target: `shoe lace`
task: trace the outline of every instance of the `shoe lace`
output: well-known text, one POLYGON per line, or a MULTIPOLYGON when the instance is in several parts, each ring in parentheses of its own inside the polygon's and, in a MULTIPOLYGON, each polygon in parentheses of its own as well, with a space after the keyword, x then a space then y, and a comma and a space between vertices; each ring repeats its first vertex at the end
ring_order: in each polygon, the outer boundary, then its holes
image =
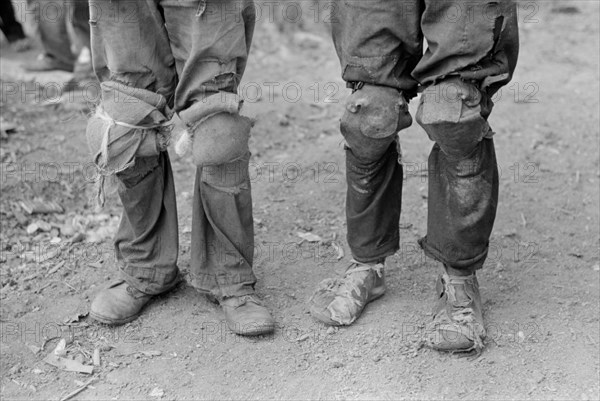
POLYGON ((358 272, 367 271, 371 270, 375 271, 378 277, 382 277, 382 270, 384 266, 383 263, 369 264, 359 262, 352 258, 349 268, 345 271, 345 278, 351 274, 358 272))
POLYGON ((134 298, 138 299, 139 298, 143 298, 149 296, 149 295, 144 293, 129 285, 125 284, 127 293, 134 298))
POLYGON ((472 304, 472 300, 469 294, 465 293, 467 299, 463 301, 458 301, 456 294, 456 286, 465 286, 465 284, 472 280, 474 276, 450 276, 446 274, 442 276, 442 280, 444 288, 444 292, 448 295, 448 299, 452 306, 452 319, 458 323, 475 323, 474 310, 468 306, 472 304))
MULTIPOLYGON (((346 270, 343 279, 337 278, 330 282, 327 288, 330 290, 338 290, 341 288, 347 288, 350 293, 354 292, 359 295, 361 292, 358 281, 353 279, 353 274, 355 273, 373 271, 377 274, 378 277, 382 277, 384 264, 383 263, 371 264, 362 263, 352 259, 349 266, 346 270)), ((361 284, 362 280, 360 280, 361 284)))
POLYGON ((262 305, 261 301, 258 298, 255 294, 248 294, 242 296, 236 297, 236 305, 233 307, 236 308, 236 309, 243 306, 247 303, 251 302, 257 305, 262 305))

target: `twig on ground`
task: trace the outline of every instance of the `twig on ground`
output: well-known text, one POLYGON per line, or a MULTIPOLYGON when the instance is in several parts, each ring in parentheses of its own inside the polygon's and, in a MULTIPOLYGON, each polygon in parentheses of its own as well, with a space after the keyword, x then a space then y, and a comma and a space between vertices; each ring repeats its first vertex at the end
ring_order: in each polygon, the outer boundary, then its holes
POLYGON ((59 400, 62 401, 66 401, 71 398, 75 396, 86 389, 92 382, 96 380, 96 377, 93 377, 82 385, 82 386, 68 394, 64 397, 59 400))

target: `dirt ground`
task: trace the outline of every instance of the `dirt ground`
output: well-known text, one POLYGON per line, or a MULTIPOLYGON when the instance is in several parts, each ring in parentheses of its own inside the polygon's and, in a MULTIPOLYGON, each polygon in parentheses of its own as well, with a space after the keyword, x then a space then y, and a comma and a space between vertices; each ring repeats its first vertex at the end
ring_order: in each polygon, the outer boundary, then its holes
MULTIPOLYGON (((491 119, 501 171, 499 208, 488 261, 480 276, 488 333, 487 346, 479 358, 442 354, 422 347, 421 337, 430 313, 438 265, 425 257, 415 241, 426 232, 427 156, 432 145, 416 124, 401 133, 405 173, 400 251, 387 261, 388 290, 351 328, 329 329, 310 318, 306 302, 318 282, 341 272, 349 261, 344 218, 345 179, 342 143, 337 126, 347 92, 339 76, 338 62, 323 24, 311 22, 276 24, 264 19, 259 23, 248 69, 240 91, 246 99, 245 113, 257 119, 253 133, 251 170, 255 212, 257 289, 279 325, 274 335, 247 339, 228 333, 219 309, 186 284, 153 301, 138 320, 116 329, 97 324, 85 316, 91 300, 100 287, 117 276, 110 238, 118 221, 119 207, 115 194, 99 214, 92 203, 94 174, 85 140, 86 115, 97 97, 91 87, 68 93, 51 84, 68 80, 68 74, 27 74, 19 67, 37 52, 15 53, 2 43, 1 74, 2 79, 1 200, 0 374, 2 399, 59 399, 93 378, 92 384, 72 399, 557 399, 599 400, 599 245, 599 2, 537 2, 520 2, 521 54, 514 80, 498 94, 491 119), (91 375, 60 370, 42 361, 62 338, 67 339, 67 356, 91 366, 95 348, 99 350, 100 362, 91 375), (62 213, 28 215, 18 202, 38 198, 55 201, 65 209, 62 213), (319 242, 303 241, 297 233, 311 233, 321 237, 319 242)), ((173 155, 180 221, 180 268, 186 272, 189 261, 193 168, 190 160, 173 155)))

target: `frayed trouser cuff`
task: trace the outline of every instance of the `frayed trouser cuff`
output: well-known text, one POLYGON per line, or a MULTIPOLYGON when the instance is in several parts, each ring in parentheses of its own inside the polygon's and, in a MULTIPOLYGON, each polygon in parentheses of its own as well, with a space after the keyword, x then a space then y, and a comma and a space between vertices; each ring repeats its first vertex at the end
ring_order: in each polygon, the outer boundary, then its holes
POLYGON ((254 293, 254 286, 257 281, 253 273, 249 274, 245 274, 222 276, 218 276, 211 274, 200 274, 191 275, 191 283, 194 288, 203 293, 211 294, 213 296, 218 300, 228 297, 248 295, 254 293))
POLYGON ((150 295, 158 295, 172 289, 182 281, 183 281, 183 277, 176 265, 173 269, 173 271, 166 274, 158 272, 153 268, 148 268, 132 267, 128 266, 119 269, 121 278, 134 288, 143 293, 150 295))
POLYGON ((376 253, 368 254, 358 254, 353 251, 352 252, 353 259, 359 262, 364 263, 370 263, 379 262, 390 256, 394 254, 400 249, 399 247, 398 240, 395 241, 383 246, 382 248, 378 249, 376 253))
POLYGON ((417 241, 427 256, 444 264, 445 265, 458 270, 478 270, 482 268, 488 254, 488 248, 486 247, 484 251, 474 257, 460 260, 452 260, 448 258, 440 251, 427 242, 427 238, 426 236, 417 241))

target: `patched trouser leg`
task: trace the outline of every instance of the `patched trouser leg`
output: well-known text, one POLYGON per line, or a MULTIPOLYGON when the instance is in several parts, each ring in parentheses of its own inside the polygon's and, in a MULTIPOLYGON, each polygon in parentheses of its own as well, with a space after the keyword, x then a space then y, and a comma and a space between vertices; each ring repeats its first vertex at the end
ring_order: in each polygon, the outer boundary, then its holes
POLYGON ((348 233, 347 237, 354 259, 366 263, 379 261, 396 252, 399 247, 399 232, 398 227, 400 216, 403 173, 398 152, 397 133, 411 124, 412 120, 408 112, 407 104, 401 92, 395 89, 378 86, 366 85, 349 97, 346 106, 346 111, 341 120, 341 131, 346 140, 346 170, 348 187, 347 191, 346 212, 348 233))
MULTIPOLYGON (((428 254, 459 268, 464 266, 479 267, 483 262, 495 213, 497 197, 497 176, 492 142, 488 133, 483 133, 491 107, 490 97, 503 85, 510 81, 516 64, 519 45, 515 2, 508 0, 489 0, 473 2, 466 0, 363 1, 359 0, 337 0, 335 21, 332 25, 333 38, 341 64, 343 78, 356 90, 364 83, 400 89, 408 98, 416 95, 417 83, 429 88, 449 79, 457 79, 475 87, 483 102, 480 111, 470 104, 463 107, 462 101, 436 109, 434 102, 430 102, 427 112, 421 106, 425 126, 437 125, 437 134, 426 129, 436 144, 430 160, 433 170, 430 182, 428 235, 422 242, 428 254), (427 40, 427 50, 422 52, 423 38, 427 40), (442 131, 452 135, 442 136, 442 131)), ((348 209, 348 235, 357 230, 366 231, 365 236, 378 237, 374 230, 364 230, 374 210, 396 218, 396 204, 383 197, 372 197, 374 203, 348 209), (351 226, 353 213, 361 223, 351 226)), ((375 169, 363 170, 374 174, 352 174, 348 165, 348 181, 368 183, 367 177, 376 177, 375 169)), ((378 241, 374 240, 367 248, 373 249, 378 241)), ((349 187, 348 200, 355 196, 349 187)), ((354 152, 362 146, 350 145, 354 152)), ((382 179, 373 182, 388 182, 382 179)))
POLYGON ((252 291, 256 279, 252 271, 254 245, 251 191, 248 175, 249 154, 247 142, 250 124, 227 106, 231 97, 224 94, 235 93, 245 68, 254 26, 254 9, 250 0, 237 1, 193 0, 187 1, 159 0, 162 7, 179 78, 175 96, 174 108, 193 136, 193 149, 194 161, 198 166, 194 190, 190 273, 193 285, 201 291, 209 292, 218 298, 248 294, 252 291), (217 113, 215 106, 222 102, 223 109, 217 113), (208 109, 217 114, 206 115, 208 109))
POLYGON ((495 218, 498 199, 498 172, 493 140, 486 138, 477 144, 469 155, 456 159, 443 152, 438 144, 434 145, 429 158, 429 187, 427 233, 420 243, 427 255, 453 268, 474 270, 482 267, 488 252, 489 241, 495 218))
POLYGON ((515 2, 509 0, 472 2, 456 0, 426 0, 426 7, 421 19, 421 27, 429 47, 411 74, 426 87, 422 97, 416 119, 435 143, 429 159, 428 232, 420 242, 426 254, 452 268, 472 270, 481 268, 487 255, 489 241, 495 217, 498 198, 498 174, 491 130, 487 122, 492 106, 490 98, 500 87, 510 81, 516 64, 519 45, 515 2))
MULTIPOLYGON (((177 283, 179 274, 177 266, 178 246, 177 216, 174 183, 168 155, 164 151, 149 157, 135 156, 136 150, 123 145, 117 154, 110 145, 104 154, 112 171, 118 171, 117 176, 119 183, 118 193, 123 205, 123 211, 115 242, 117 260, 124 279, 133 287, 147 294, 157 294, 169 289, 177 283)), ((124 112, 117 120, 123 120, 145 108, 146 103, 138 99, 132 103, 130 99, 142 94, 141 89, 156 93, 158 97, 171 98, 176 82, 174 63, 160 11, 152 1, 137 1, 117 2, 106 0, 90 0, 90 21, 92 50, 94 69, 102 83, 114 82, 110 88, 129 88, 129 97, 118 91, 103 93, 102 108, 114 114, 118 111, 124 112), (132 106, 131 114, 125 111, 132 106)), ((156 122, 157 112, 148 105, 148 112, 138 115, 139 119, 129 123, 144 126, 148 120, 156 122)), ((136 132, 129 137, 131 146, 138 148, 140 136, 148 133, 136 132)), ((88 127, 88 134, 93 134, 98 128, 99 119, 91 118, 88 127)), ((121 135, 123 126, 117 124, 111 127, 110 135, 121 135)), ((99 144, 89 143, 93 148, 99 144)), ((163 111, 164 103, 159 108, 163 111)))
POLYGON ((115 239, 115 245, 117 260, 124 279, 135 288, 147 294, 158 294, 172 288, 178 281, 177 257, 178 253, 178 227, 174 181, 167 152, 163 152, 159 156, 138 158, 135 165, 117 175, 120 181, 118 193, 123 205, 121 220, 115 239))
POLYGON ((419 242, 426 254, 452 268, 474 270, 482 267, 487 255, 489 241, 495 217, 498 198, 498 172, 491 130, 486 119, 491 111, 491 102, 475 85, 467 83, 458 78, 451 78, 430 87, 423 93, 416 118, 432 140, 436 142, 429 158, 428 234, 419 242))
POLYGON ((256 279, 252 270, 254 243, 251 190, 248 168, 250 153, 234 162, 221 165, 198 168, 194 193, 192 232, 191 261, 192 284, 199 289, 211 293, 218 298, 243 295, 251 293, 256 279))
POLYGON ((397 143, 393 141, 386 151, 376 160, 365 160, 357 157, 351 148, 346 148, 346 171, 348 188, 346 200, 347 238, 353 257, 358 261, 366 263, 379 261, 395 253, 399 248, 399 233, 398 226, 400 217, 403 173, 402 167, 398 161, 397 143))
POLYGON ((336 1, 335 21, 332 25, 332 35, 342 70, 342 77, 355 91, 350 97, 342 120, 341 131, 346 140, 346 171, 348 184, 346 201, 347 239, 354 259, 365 263, 379 261, 392 254, 399 248, 399 226, 403 173, 399 160, 397 138, 398 132, 412 123, 407 110, 407 99, 416 95, 418 82, 409 74, 422 56, 422 36, 419 24, 422 3, 417 1, 412 2, 377 0, 362 1, 358 0, 343 1, 336 1))

